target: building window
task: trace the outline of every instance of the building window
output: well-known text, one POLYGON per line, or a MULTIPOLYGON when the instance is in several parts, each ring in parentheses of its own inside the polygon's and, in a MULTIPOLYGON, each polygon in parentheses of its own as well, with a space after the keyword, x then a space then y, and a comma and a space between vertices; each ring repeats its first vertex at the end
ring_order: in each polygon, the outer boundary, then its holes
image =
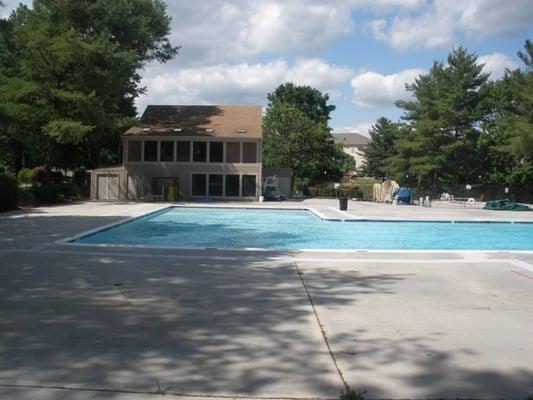
POLYGON ((219 163, 223 162, 223 142, 210 142, 210 152, 209 159, 210 157, 210 162, 215 163, 219 163))
POLYGON ((172 141, 161 141, 160 156, 160 161, 165 162, 170 162, 174 161, 174 142, 172 141))
POLYGON ((199 142, 194 142, 193 145, 193 161, 196 162, 206 162, 207 160, 207 142, 203 141, 199 142))
POLYGON ((142 142, 140 141, 128 141, 128 161, 133 162, 137 162, 141 161, 141 156, 142 142))
POLYGON ((245 197, 255 197, 256 195, 256 176, 254 175, 243 175, 242 180, 242 196, 245 197))
POLYGON ((206 194, 206 188, 207 178, 206 174, 192 174, 192 195, 195 196, 205 196, 206 194))
POLYGON ((256 163, 257 161, 257 144, 254 142, 250 142, 248 143, 243 143, 243 163, 256 163))
POLYGON ((156 141, 145 141, 144 144, 144 161, 157 161, 157 150, 158 142, 156 141))
POLYGON ((238 142, 227 142, 226 145, 226 163, 240 163, 240 143, 238 142))
POLYGON ((239 184, 239 175, 225 175, 225 196, 230 197, 238 197, 240 189, 239 184))
POLYGON ((221 174, 210 174, 209 177, 209 196, 222 196, 223 194, 223 175, 221 174))
POLYGON ((177 144, 177 161, 180 162, 189 162, 190 160, 190 142, 188 141, 178 141, 177 144))

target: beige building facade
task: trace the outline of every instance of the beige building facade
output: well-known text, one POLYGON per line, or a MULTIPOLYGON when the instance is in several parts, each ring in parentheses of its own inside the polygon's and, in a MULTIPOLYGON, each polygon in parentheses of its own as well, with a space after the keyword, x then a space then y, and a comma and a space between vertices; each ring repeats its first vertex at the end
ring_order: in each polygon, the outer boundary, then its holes
POLYGON ((341 144, 344 152, 350 156, 353 160, 352 171, 356 172, 362 168, 366 163, 366 157, 364 151, 365 148, 370 141, 370 138, 364 136, 356 132, 352 132, 350 133, 334 133, 333 135, 335 142, 341 144))
POLYGON ((91 171, 91 198, 98 200, 197 200, 206 199, 251 200, 258 199, 261 193, 262 148, 261 107, 239 106, 148 106, 138 125, 129 129, 122 137, 123 162, 121 167, 99 169, 91 171))

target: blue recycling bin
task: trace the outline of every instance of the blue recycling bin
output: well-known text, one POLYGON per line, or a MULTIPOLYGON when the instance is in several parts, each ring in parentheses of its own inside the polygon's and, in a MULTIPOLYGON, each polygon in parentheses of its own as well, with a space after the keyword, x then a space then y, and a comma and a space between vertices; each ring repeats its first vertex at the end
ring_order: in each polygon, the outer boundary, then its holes
POLYGON ((413 194, 411 189, 402 187, 401 187, 396 191, 397 204, 402 205, 409 205, 413 204, 412 198, 413 194))

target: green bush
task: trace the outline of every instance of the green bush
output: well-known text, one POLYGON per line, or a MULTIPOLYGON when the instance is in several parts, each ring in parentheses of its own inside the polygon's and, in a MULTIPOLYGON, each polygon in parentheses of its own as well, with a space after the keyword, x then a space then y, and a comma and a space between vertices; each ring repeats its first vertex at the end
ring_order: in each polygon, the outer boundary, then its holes
POLYGON ((21 183, 28 184, 32 182, 33 174, 31 169, 27 168, 22 168, 18 173, 17 175, 19 183, 21 183))
POLYGON ((312 197, 331 198, 343 197, 363 199, 363 193, 359 187, 354 185, 348 185, 342 184, 339 189, 335 188, 335 182, 324 182, 307 188, 307 194, 312 197))
POLYGON ((19 206, 26 207, 30 207, 36 204, 34 193, 33 195, 33 193, 31 188, 18 188, 17 197, 17 203, 19 206))
POLYGON ((17 206, 17 181, 15 177, 10 175, 6 175, 2 174, 0 177, 0 211, 5 211, 15 209, 17 206))
POLYGON ((303 178, 295 176, 293 179, 293 187, 295 191, 300 191, 302 192, 306 190, 310 184, 310 180, 307 178, 303 178))
POLYGON ((360 200, 364 199, 364 196, 363 192, 360 187, 353 185, 355 186, 341 186, 340 193, 339 195, 342 197, 352 198, 356 198, 360 200))
POLYGON ((381 181, 372 179, 364 178, 357 178, 355 179, 350 179, 344 182, 343 183, 343 187, 351 187, 356 186, 360 192, 360 196, 353 196, 358 198, 361 200, 367 201, 371 201, 373 197, 373 187, 374 183, 381 183, 381 181))
POLYGON ((58 201, 62 199, 65 199, 77 197, 77 191, 75 185, 68 183, 49 183, 47 184, 39 185, 32 187, 32 193, 35 197, 36 200, 40 203, 53 203, 58 201))

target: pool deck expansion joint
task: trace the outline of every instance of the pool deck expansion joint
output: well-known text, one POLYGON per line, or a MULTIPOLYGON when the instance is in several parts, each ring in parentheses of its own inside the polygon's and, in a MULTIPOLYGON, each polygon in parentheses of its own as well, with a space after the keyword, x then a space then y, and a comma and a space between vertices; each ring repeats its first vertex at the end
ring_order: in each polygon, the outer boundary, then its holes
POLYGON ((309 288, 304 278, 303 273, 298 266, 293 254, 292 251, 290 253, 292 261, 293 266, 306 294, 308 300, 317 323, 323 340, 333 363, 336 371, 342 383, 344 390, 349 391, 350 388, 336 359, 335 355, 329 342, 327 332, 325 331, 325 327, 320 318, 313 299, 310 292, 309 288))

